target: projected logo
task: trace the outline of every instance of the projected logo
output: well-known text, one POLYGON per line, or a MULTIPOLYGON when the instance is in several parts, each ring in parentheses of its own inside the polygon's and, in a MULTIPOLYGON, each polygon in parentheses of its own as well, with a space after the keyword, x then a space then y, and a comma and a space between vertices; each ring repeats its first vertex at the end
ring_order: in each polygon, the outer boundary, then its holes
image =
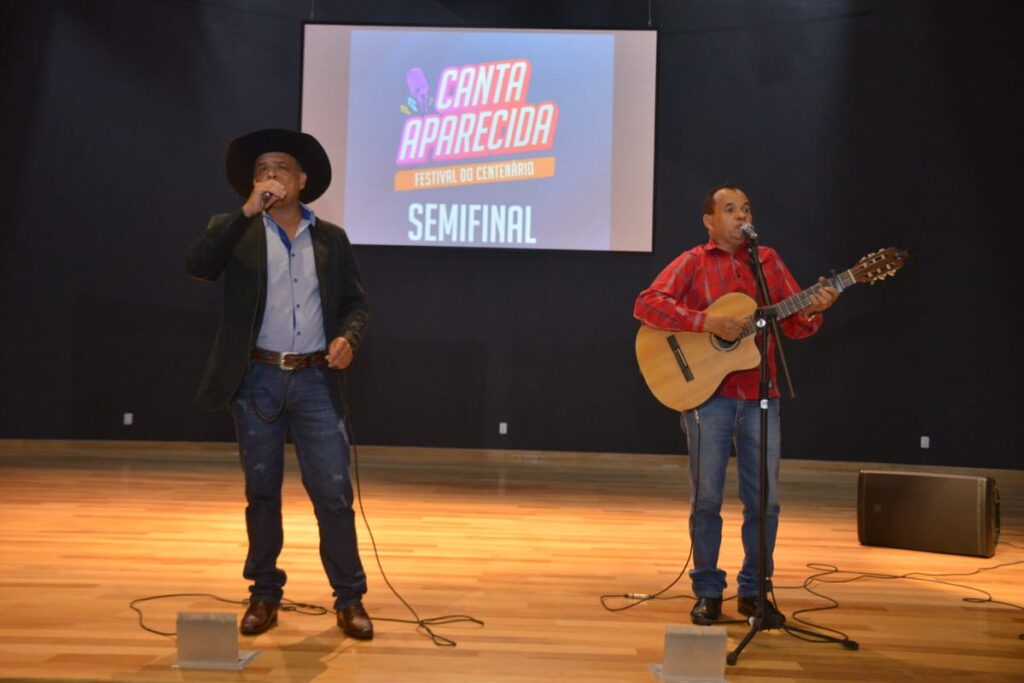
POLYGON ((421 68, 415 67, 407 71, 406 80, 410 95, 400 107, 400 111, 407 115, 428 113, 433 105, 434 98, 429 93, 429 85, 426 76, 421 68))
POLYGON ((394 176, 394 190, 401 191, 525 180, 554 176, 555 156, 548 156, 454 164, 449 162, 492 157, 504 157, 551 149, 554 142, 558 119, 558 105, 553 102, 529 103, 527 99, 532 72, 531 62, 525 58, 443 68, 433 97, 428 80, 422 69, 414 67, 405 74, 410 96, 399 108, 407 117, 403 126, 396 161, 400 167, 421 166, 426 168, 399 170, 394 176))

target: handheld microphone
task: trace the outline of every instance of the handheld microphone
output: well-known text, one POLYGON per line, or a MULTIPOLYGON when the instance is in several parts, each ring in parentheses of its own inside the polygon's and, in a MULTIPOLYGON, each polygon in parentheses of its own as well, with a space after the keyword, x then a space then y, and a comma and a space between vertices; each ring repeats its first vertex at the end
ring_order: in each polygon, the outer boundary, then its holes
POLYGON ((268 191, 263 191, 261 194, 261 200, 264 205, 271 199, 272 195, 272 193, 268 191))
POLYGON ((741 226, 740 229, 741 233, 749 240, 756 240, 758 237, 753 225, 748 223, 741 226))

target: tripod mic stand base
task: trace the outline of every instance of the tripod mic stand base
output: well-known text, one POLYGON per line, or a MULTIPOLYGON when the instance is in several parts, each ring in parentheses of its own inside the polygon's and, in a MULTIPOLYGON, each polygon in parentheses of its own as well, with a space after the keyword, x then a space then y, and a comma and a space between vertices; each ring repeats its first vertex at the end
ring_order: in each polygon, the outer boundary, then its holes
MULTIPOLYGON (((824 643, 836 643, 849 650, 859 650, 859 643, 848 638, 841 638, 795 626, 786 624, 784 616, 780 615, 783 622, 776 625, 763 622, 759 617, 750 618, 751 628, 734 650, 727 655, 726 660, 727 664, 731 666, 736 664, 740 653, 749 642, 759 631, 775 629, 781 629, 792 635, 811 642, 824 643)), ((768 622, 777 622, 778 619, 769 618, 768 622)))
MULTIPOLYGON (((785 627, 786 621, 786 616, 779 614, 771 615, 761 619, 761 623, 759 630, 781 629, 785 627)), ((747 621, 752 627, 757 619, 756 617, 750 617, 747 621)))

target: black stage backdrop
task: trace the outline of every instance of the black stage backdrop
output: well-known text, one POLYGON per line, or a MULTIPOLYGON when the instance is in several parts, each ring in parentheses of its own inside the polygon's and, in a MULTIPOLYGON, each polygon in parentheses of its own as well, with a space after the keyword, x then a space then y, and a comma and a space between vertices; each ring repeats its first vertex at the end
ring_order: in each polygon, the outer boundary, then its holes
POLYGON ((348 380, 357 438, 370 444, 679 454, 684 449, 676 415, 649 396, 633 359, 633 297, 679 252, 706 238, 698 207, 706 188, 724 181, 743 185, 753 200, 762 244, 778 248, 802 284, 888 244, 917 250, 895 279, 847 291, 815 338, 785 345, 799 397, 784 403, 785 449, 789 457, 1020 468, 1020 411, 1016 394, 1024 384, 1013 331, 1021 250, 1020 96, 1022 3, 1003 2, 655 0, 652 4, 620 0, 315 2, 224 0, 194 3, 142 0, 131 2, 7 2, 3 4, 3 218, 0 308, 0 438, 188 440, 232 440, 230 417, 203 413, 191 401, 219 315, 220 288, 189 281, 181 257, 212 214, 239 205, 222 174, 227 140, 253 128, 298 126, 302 21, 562 28, 656 28, 659 34, 654 254, 357 247, 373 311, 368 337, 348 380))

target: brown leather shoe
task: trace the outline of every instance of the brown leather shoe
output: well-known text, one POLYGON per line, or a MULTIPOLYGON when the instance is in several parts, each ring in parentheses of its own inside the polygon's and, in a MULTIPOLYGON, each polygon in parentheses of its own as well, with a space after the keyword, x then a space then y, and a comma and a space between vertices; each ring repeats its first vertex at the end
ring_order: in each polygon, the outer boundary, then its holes
POLYGON ((246 635, 256 635, 265 632, 277 623, 277 617, 278 607, 268 602, 262 601, 258 601, 250 604, 243 617, 240 627, 241 634, 246 635))
POLYGON ((358 639, 372 639, 374 634, 372 621, 361 603, 343 608, 337 611, 337 624, 347 636, 358 639))

